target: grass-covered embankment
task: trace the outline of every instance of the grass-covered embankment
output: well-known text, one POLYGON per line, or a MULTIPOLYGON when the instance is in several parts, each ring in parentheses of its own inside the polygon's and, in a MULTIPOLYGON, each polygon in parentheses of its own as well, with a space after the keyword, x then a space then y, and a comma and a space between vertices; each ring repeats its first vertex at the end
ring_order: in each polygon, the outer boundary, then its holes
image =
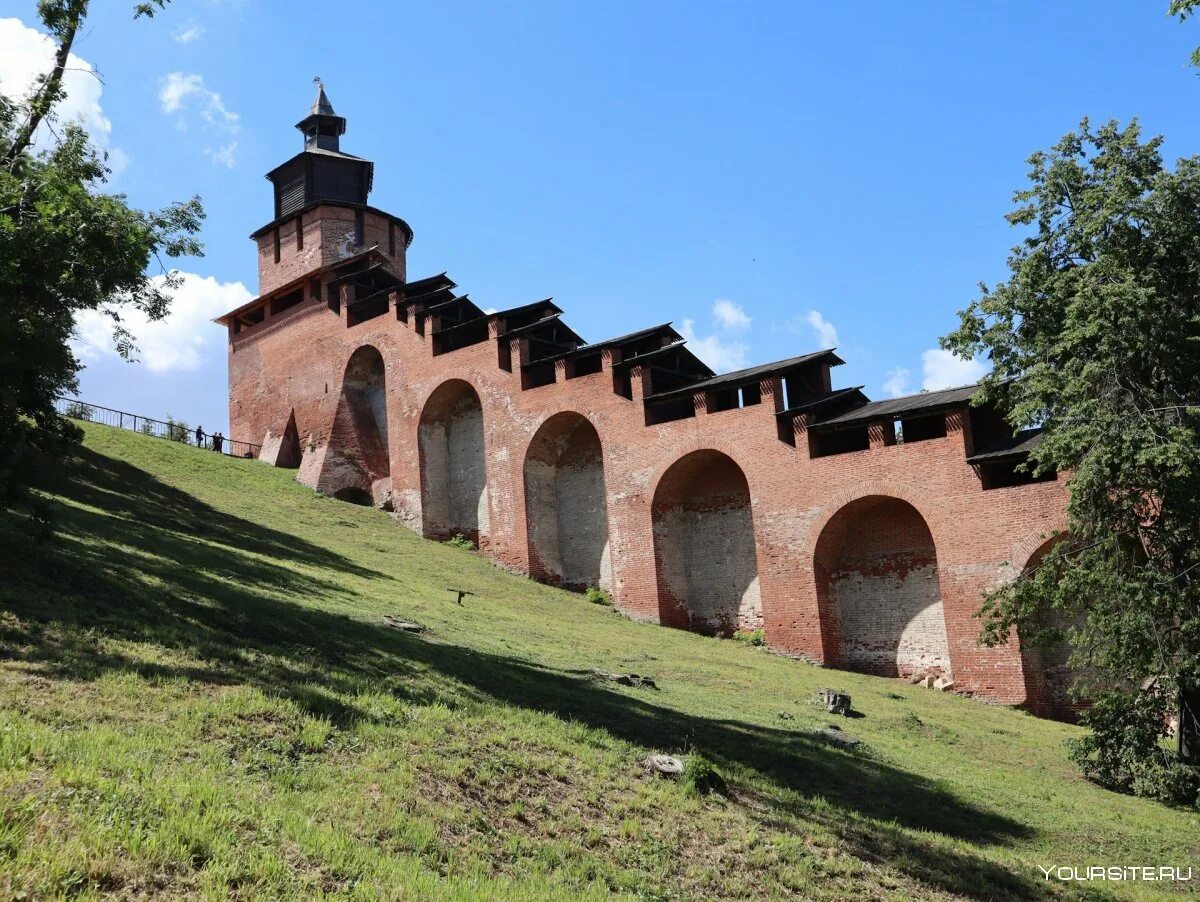
MULTIPOLYGON (((296 484, 289 472, 92 425, 79 459, 44 487, 59 528, 55 542, 37 551, 17 515, 0 513, 0 893, 287 897, 342 892, 366 897, 577 898, 620 892, 667 899, 799 895, 807 898, 1030 897, 1080 888, 1044 882, 1037 865, 1200 864, 1200 816, 1099 790, 1073 772, 1061 744, 1075 728, 888 680, 822 670, 746 646, 638 624, 576 596, 506 574, 472 553, 423 541, 376 511, 325 499, 296 484), (698 752, 723 771, 729 795, 700 796, 644 775, 638 761, 650 751, 698 752), (863 744, 843 750, 806 732, 831 720, 808 700, 824 684, 850 691, 861 717, 838 724, 863 744), (592 667, 651 675, 660 689, 626 688, 588 678, 592 667), (386 613, 428 624, 426 636, 403 634, 382 624, 386 613), (459 608, 446 586, 475 592, 459 608)), ((1162 892, 1167 886, 1091 886, 1095 892, 1162 892)))

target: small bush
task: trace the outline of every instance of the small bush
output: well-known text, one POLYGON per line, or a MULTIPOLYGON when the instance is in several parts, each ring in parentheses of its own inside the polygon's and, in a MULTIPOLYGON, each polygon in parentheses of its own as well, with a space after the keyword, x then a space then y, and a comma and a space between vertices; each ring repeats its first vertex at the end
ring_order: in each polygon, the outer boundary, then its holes
POLYGON ((702 795, 708 795, 714 792, 724 795, 727 791, 727 784, 719 770, 709 761, 701 755, 691 753, 685 760, 681 781, 686 791, 691 794, 702 795))
POLYGON ((146 435, 153 435, 153 423, 148 420, 143 420, 139 429, 140 432, 146 435))
POLYGON ((1165 713, 1169 703, 1164 692, 1144 690, 1131 697, 1117 692, 1102 694, 1084 716, 1083 721, 1092 731, 1088 736, 1068 741, 1069 756, 1087 778, 1107 788, 1172 804, 1197 805, 1200 791, 1200 768, 1185 764, 1162 744, 1165 734, 1165 713))
POLYGON ((169 440, 181 443, 187 443, 189 434, 191 430, 186 422, 174 420, 172 417, 168 416, 167 421, 167 434, 166 436, 169 440))
POLYGON ((451 547, 467 550, 476 550, 476 544, 469 538, 460 533, 445 541, 445 544, 451 547))
POLYGON ((1172 755, 1165 760, 1153 762, 1151 766, 1133 769, 1131 790, 1135 795, 1172 804, 1191 804, 1200 807, 1200 769, 1183 763, 1172 755))
POLYGON ((74 419, 88 421, 92 420, 93 416, 93 411, 89 406, 78 401, 73 401, 64 409, 64 416, 74 419))
POLYGON ((738 630, 733 633, 733 638, 738 641, 757 647, 761 647, 765 645, 765 632, 762 628, 754 630, 738 630))
POLYGON ((609 593, 601 588, 594 586, 589 586, 586 591, 585 596, 588 602, 604 606, 612 606, 613 602, 609 593))

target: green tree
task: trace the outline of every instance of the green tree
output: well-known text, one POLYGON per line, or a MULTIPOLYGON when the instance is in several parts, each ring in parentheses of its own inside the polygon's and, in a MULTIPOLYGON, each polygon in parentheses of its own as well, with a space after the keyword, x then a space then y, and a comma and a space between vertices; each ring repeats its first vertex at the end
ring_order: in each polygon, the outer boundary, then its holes
POLYGON ((1142 141, 1137 123, 1092 128, 1085 119, 1078 130, 1030 159, 1029 186, 1015 194, 1016 207, 1006 218, 1025 233, 1008 260, 1009 279, 982 293, 961 315, 961 325, 941 343, 964 357, 987 356, 993 365, 982 395, 996 401, 1016 428, 1043 427, 1043 440, 1028 462, 1036 472, 1052 468, 1069 475, 1069 532, 1033 572, 986 598, 984 641, 1005 642, 1014 626, 1025 642, 1069 641, 1080 695, 1095 700, 1084 719, 1093 731, 1073 747, 1073 757, 1089 776, 1111 787, 1172 800, 1196 800, 1197 776, 1165 742, 1167 719, 1183 694, 1196 715, 1195 687, 1200 676, 1200 156, 1181 159, 1169 170, 1160 156, 1161 137, 1142 141))
MULTIPOLYGON (((1171 0, 1168 11, 1168 15, 1176 17, 1182 22, 1186 20, 1200 8, 1200 0, 1171 0)), ((1200 49, 1195 49, 1190 58, 1193 66, 1200 66, 1200 49)))
MULTIPOLYGON (((98 309, 111 317, 118 350, 128 358, 135 352, 133 338, 122 326, 121 311, 136 307, 153 320, 166 316, 178 275, 170 272, 165 280, 151 278, 149 266, 162 258, 201 254, 201 246, 195 238, 204 215, 198 198, 149 213, 132 208, 123 195, 102 192, 109 172, 106 156, 90 145, 86 133, 73 123, 59 124, 55 143, 34 147, 40 129, 55 121, 55 107, 64 98, 63 77, 74 38, 87 14, 89 0, 40 0, 38 14, 56 45, 53 66, 36 80, 27 97, 0 96, 0 510, 16 501, 35 459, 56 455, 78 440, 79 429, 54 412, 54 396, 76 391, 80 365, 68 345, 78 313, 98 309)), ((168 0, 156 0, 134 6, 135 18, 154 15, 168 0)))

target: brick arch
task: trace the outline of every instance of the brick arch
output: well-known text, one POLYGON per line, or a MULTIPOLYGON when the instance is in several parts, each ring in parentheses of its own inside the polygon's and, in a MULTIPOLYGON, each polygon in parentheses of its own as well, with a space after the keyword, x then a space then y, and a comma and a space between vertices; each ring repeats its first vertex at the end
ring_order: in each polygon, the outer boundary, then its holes
POLYGON ((1064 520, 1060 525, 1047 532, 1040 533, 1026 538, 1015 545, 1010 556, 1009 563, 1014 577, 1027 571, 1031 566, 1035 565, 1035 557, 1040 559, 1054 544, 1066 537, 1067 526, 1064 520))
POLYGON ((574 588, 595 586, 612 589, 612 572, 603 449, 598 431, 588 418, 576 411, 558 411, 543 421, 528 444, 523 463, 524 502, 530 574, 539 579, 574 588))
POLYGON ((750 487, 743 469, 725 452, 710 448, 693 450, 676 459, 658 478, 652 497, 651 517, 658 590, 659 623, 710 634, 727 635, 735 629, 754 629, 762 626, 762 607, 750 487))
POLYGON ((351 353, 344 369, 325 456, 316 487, 320 491, 340 499, 366 504, 378 501, 390 490, 390 460, 388 438, 386 367, 382 354, 373 344, 362 344, 351 353))
POLYGON ((811 557, 825 662, 837 667, 884 676, 910 676, 915 673, 950 673, 951 657, 934 536, 925 517, 910 501, 883 493, 864 494, 860 489, 855 497, 831 511, 819 528, 811 557))
POLYGON ((670 448, 669 457, 655 465, 647 482, 652 496, 657 492, 666 474, 684 458, 694 453, 711 452, 721 454, 729 458, 737 464, 749 486, 752 506, 757 504, 759 493, 751 479, 754 474, 754 468, 747 468, 738 463, 738 457, 746 452, 746 448, 713 436, 693 436, 688 437, 670 448))
POLYGON ((478 542, 487 534, 489 517, 483 407, 479 393, 469 381, 457 378, 444 381, 432 391, 423 405, 418 425, 418 455, 421 487, 423 532, 428 538, 446 538, 460 534, 478 542))
POLYGON ((872 496, 887 496, 908 503, 918 512, 929 528, 936 545, 940 543, 941 522, 936 510, 928 507, 921 495, 902 485, 888 482, 868 481, 856 484, 853 488, 835 494, 822 504, 820 511, 812 521, 804 541, 801 553, 806 560, 811 560, 822 532, 827 524, 844 508, 855 501, 872 496))
MULTIPOLYGON (((1024 640, 1019 629, 1011 640, 1018 642, 1026 692, 1025 707, 1039 716, 1075 722, 1088 705, 1071 697, 1073 682, 1080 673, 1069 666, 1070 645, 1066 642, 1038 646, 1024 640)), ((1022 565, 1015 578, 1027 575, 1038 567, 1051 549, 1069 537, 1064 531, 1051 535, 1043 535, 1022 544, 1022 565)), ((1039 612, 1043 626, 1068 627, 1071 622, 1058 611, 1039 612)))
POLYGON ((413 400, 414 406, 420 409, 422 418, 430 408, 430 404, 439 405, 443 402, 448 392, 458 391, 468 389, 481 399, 485 396, 484 387, 487 383, 478 378, 475 373, 463 375, 456 375, 436 383, 422 395, 416 394, 413 400))

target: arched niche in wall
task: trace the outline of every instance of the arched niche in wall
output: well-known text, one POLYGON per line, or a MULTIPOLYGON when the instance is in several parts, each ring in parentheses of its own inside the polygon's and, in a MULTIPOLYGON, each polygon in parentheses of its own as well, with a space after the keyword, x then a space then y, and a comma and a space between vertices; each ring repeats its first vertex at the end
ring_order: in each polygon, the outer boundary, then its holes
MULTIPOLYGON (((1035 616, 1035 620, 1018 630, 1027 697, 1026 707, 1038 716, 1074 722, 1088 706, 1074 697, 1075 680, 1081 675, 1069 663, 1071 648, 1064 632, 1072 621, 1059 611, 1040 611, 1035 616)), ((1055 546, 1067 539, 1065 533, 1048 538, 1031 556, 1022 571, 1023 577, 1041 569, 1055 566, 1054 558, 1048 556, 1055 546)))
POLYGON ((390 477, 385 370, 383 358, 376 347, 365 345, 356 349, 348 361, 342 383, 329 442, 329 451, 318 486, 320 490, 340 499, 352 499, 360 503, 371 503, 376 497, 379 484, 390 477))
POLYGON ((883 676, 907 676, 922 672, 950 674, 951 666, 935 546, 931 532, 921 514, 910 503, 890 496, 874 495, 851 501, 829 520, 818 539, 813 564, 819 603, 828 613, 822 620, 831 625, 833 635, 825 638, 831 664, 846 669, 883 676))
POLYGON ((611 589, 611 567, 603 453, 598 433, 589 420, 578 413, 562 412, 552 416, 540 427, 529 445, 523 468, 527 528, 531 574, 540 579, 573 588, 597 586, 611 589))
POLYGON ((749 488, 744 472, 732 458, 716 450, 697 450, 676 461, 660 479, 652 502, 652 520, 659 593, 659 611, 661 623, 713 635, 727 635, 737 629, 756 629, 762 626, 762 609, 759 586, 755 537, 749 488))
POLYGON ((486 466, 482 404, 476 390, 466 381, 455 379, 441 384, 426 402, 420 418, 418 437, 421 476, 423 529, 426 536, 441 539, 462 535, 477 542, 488 530, 488 514, 486 484, 486 466))

